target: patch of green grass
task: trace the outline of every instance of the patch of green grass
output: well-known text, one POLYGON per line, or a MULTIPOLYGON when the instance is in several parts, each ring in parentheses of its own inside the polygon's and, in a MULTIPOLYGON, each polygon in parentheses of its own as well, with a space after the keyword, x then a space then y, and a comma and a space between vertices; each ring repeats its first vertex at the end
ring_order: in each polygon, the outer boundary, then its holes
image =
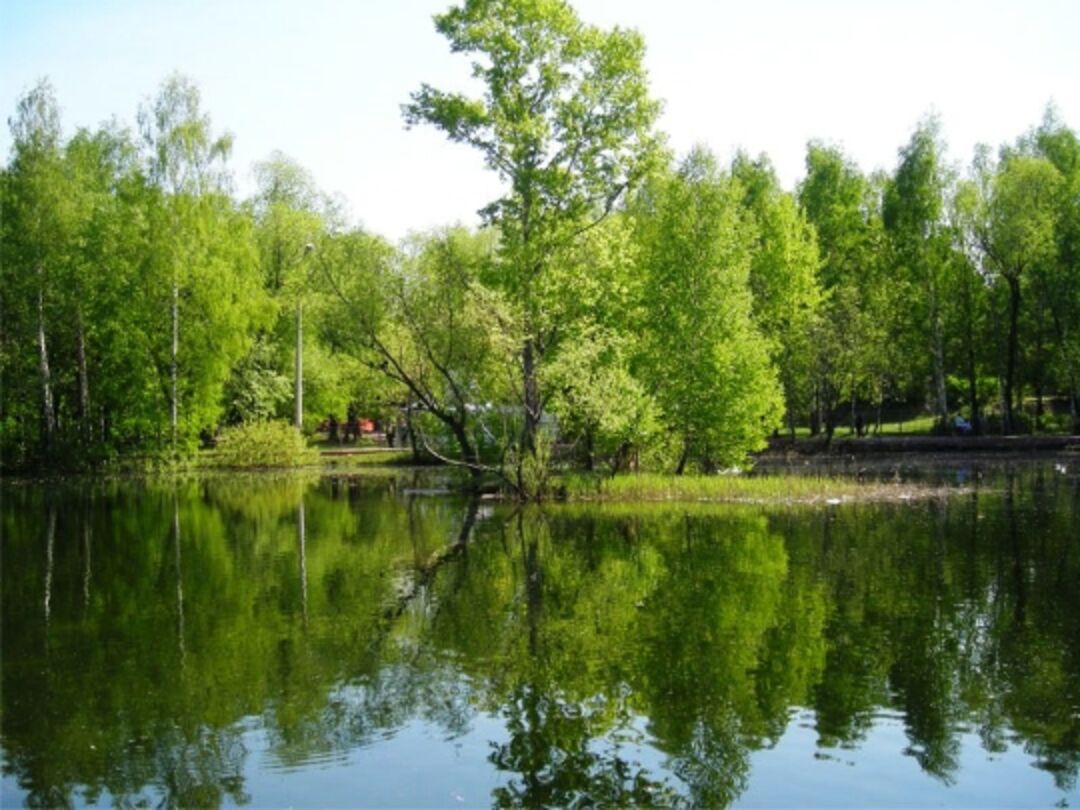
POLYGON ((359 453, 324 455, 320 458, 323 463, 336 469, 349 469, 359 467, 386 466, 396 466, 409 465, 413 463, 413 455, 411 450, 405 449, 386 448, 359 453))
POLYGON ((572 474, 560 477, 555 488, 570 501, 648 502, 653 501, 772 503, 807 503, 864 500, 908 499, 938 494, 941 490, 911 485, 860 481, 842 478, 799 475, 765 476, 724 475, 704 476, 679 476, 643 473, 606 477, 595 475, 572 474))
MULTIPOLYGON (((935 424, 935 419, 931 414, 900 422, 883 422, 880 433, 870 435, 893 436, 916 435, 931 435, 935 424)), ((836 435, 843 435, 839 430, 836 435)))

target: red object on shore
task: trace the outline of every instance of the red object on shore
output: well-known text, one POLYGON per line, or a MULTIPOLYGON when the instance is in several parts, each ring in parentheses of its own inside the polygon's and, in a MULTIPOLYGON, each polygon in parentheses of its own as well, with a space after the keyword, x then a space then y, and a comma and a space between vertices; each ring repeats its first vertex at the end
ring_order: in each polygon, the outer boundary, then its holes
POLYGON ((360 419, 359 422, 360 431, 364 433, 373 433, 375 430, 375 426, 373 421, 369 419, 360 419))

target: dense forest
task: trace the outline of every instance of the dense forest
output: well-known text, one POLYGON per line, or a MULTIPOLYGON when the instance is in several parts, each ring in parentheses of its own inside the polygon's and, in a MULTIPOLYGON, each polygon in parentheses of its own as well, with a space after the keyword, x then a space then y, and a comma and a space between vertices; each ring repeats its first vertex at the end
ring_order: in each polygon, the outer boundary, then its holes
POLYGON ((925 409, 945 431, 962 415, 976 432, 1080 431, 1080 138, 1049 108, 1041 122, 997 150, 981 146, 965 168, 950 162, 938 118, 919 121, 890 172, 865 173, 834 144, 809 143, 804 178, 794 190, 783 189, 767 156, 740 153, 727 165, 703 148, 675 157, 656 124, 661 105, 649 95, 640 34, 587 26, 568 5, 468 1, 435 19, 453 51, 471 56, 480 94, 472 98, 424 85, 402 107, 408 126, 433 126, 479 153, 504 182, 505 194, 481 211, 483 226, 414 234, 399 245, 349 224, 338 202, 287 156, 275 153, 256 167, 257 189, 247 200, 232 192, 229 137, 216 131, 192 82, 174 74, 139 108, 134 128, 117 121, 65 135, 55 94, 47 79, 27 90, 9 120, 14 146, 0 177, 0 448, 4 469, 87 466, 125 457, 183 459, 228 426, 279 418, 310 432, 329 414, 356 413, 409 425, 422 450, 481 473, 498 472, 523 494, 540 488, 555 452, 591 468, 714 469, 738 463, 778 431, 831 435, 838 426, 875 428, 892 408, 925 409))

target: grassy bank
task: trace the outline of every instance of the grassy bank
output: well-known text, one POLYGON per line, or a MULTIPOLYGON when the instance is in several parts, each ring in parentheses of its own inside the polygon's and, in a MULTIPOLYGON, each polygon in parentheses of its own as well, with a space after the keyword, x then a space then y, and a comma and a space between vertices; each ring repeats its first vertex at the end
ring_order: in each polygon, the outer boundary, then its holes
POLYGON ((325 466, 335 469, 341 469, 366 468, 378 466, 415 466, 412 450, 389 448, 379 448, 356 452, 346 453, 324 452, 320 453, 320 462, 325 466))
POLYGON ((652 474, 635 474, 607 477, 596 475, 570 474, 558 478, 557 489, 569 501, 627 502, 634 501, 652 502, 661 501, 755 503, 824 503, 875 500, 905 500, 930 497, 954 490, 908 483, 866 482, 841 478, 795 475, 750 477, 741 475, 679 476, 652 474))

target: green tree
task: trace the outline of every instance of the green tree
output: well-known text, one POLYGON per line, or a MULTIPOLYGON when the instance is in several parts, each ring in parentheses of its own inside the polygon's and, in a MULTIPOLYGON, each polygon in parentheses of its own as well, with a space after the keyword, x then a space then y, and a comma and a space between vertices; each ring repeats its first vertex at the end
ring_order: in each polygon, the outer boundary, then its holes
POLYGON ((1034 269, 1033 288, 1052 327, 1057 367, 1063 389, 1068 391, 1073 433, 1080 432, 1080 405, 1077 398, 1080 393, 1080 136, 1061 122, 1053 108, 1049 108, 1032 138, 1035 153, 1051 162, 1063 177, 1056 203, 1055 239, 1057 244, 1056 260, 1039 264, 1034 269))
POLYGON ((675 173, 659 181, 644 194, 639 219, 640 258, 645 276, 642 306, 645 316, 640 362, 649 391, 655 396, 677 449, 676 472, 682 473, 688 460, 698 459, 706 467, 741 463, 748 452, 760 448, 781 417, 782 393, 769 357, 769 345, 752 321, 753 299, 749 285, 754 229, 742 217, 739 205, 740 187, 718 171, 713 156, 700 150, 691 153, 675 173))
POLYGON ((881 255, 884 245, 877 187, 838 148, 810 142, 806 159, 807 175, 798 190, 799 205, 816 231, 822 264, 818 275, 825 295, 820 318, 814 331, 817 351, 815 382, 815 407, 811 422, 812 430, 822 425, 830 437, 835 427, 835 409, 845 395, 851 400, 853 412, 859 393, 875 392, 879 407, 887 389, 897 387, 904 367, 894 356, 898 345, 894 314, 901 304, 894 293, 895 280, 881 278, 881 255))
POLYGON ((264 284, 280 310, 277 328, 273 332, 283 346, 293 345, 293 422, 301 430, 304 423, 304 377, 305 337, 303 329, 304 304, 319 288, 309 283, 313 268, 310 255, 326 226, 324 201, 309 173, 286 155, 276 152, 267 160, 256 164, 257 191, 253 203, 260 263, 263 272, 264 284), (291 331, 293 340, 285 340, 285 331, 291 331))
POLYGON ((409 432, 419 433, 428 452, 468 468, 475 483, 490 466, 482 462, 481 445, 498 425, 485 425, 488 416, 500 418, 497 410, 487 415, 486 403, 503 401, 498 397, 500 369, 492 365, 500 352, 502 326, 508 319, 496 297, 478 283, 491 258, 491 243, 488 236, 458 229, 413 239, 405 254, 399 254, 383 241, 358 232, 330 239, 316 257, 338 302, 329 312, 326 327, 331 340, 356 351, 362 363, 392 381, 391 401, 404 408, 411 421, 414 408, 448 432, 458 451, 456 459, 447 456, 448 449, 426 434, 422 420, 412 421, 409 432))
POLYGON ((981 246, 995 281, 1007 289, 1007 331, 1002 382, 1003 431, 1011 434, 1019 428, 1015 414, 1015 389, 1021 346, 1020 328, 1023 291, 1034 268, 1041 264, 1056 261, 1057 245, 1055 239, 1056 205, 1062 182, 1061 173, 1047 159, 1020 155, 1006 155, 992 179, 980 231, 981 246))
POLYGON ((820 261, 815 233, 792 195, 782 190, 771 163, 764 154, 753 160, 739 153, 732 164, 732 175, 742 188, 742 205, 746 216, 755 226, 756 238, 751 260, 749 282, 753 297, 753 320, 770 344, 770 356, 778 371, 783 388, 789 427, 794 432, 797 414, 810 410, 814 349, 811 338, 819 313, 822 297, 817 275, 820 261))
POLYGON ((228 136, 214 137, 208 116, 201 111, 198 88, 181 75, 173 75, 164 82, 158 95, 139 110, 139 124, 146 151, 146 169, 152 192, 147 202, 150 221, 151 254, 147 262, 153 275, 165 289, 171 334, 167 352, 156 349, 158 370, 165 371, 172 453, 177 453, 179 440, 188 441, 201 428, 214 424, 220 415, 222 389, 235 362, 247 352, 250 342, 248 328, 253 318, 266 314, 257 283, 256 260, 251 223, 227 196, 228 176, 225 162, 232 142, 228 136), (180 424, 181 399, 189 410, 180 424), (183 342, 181 338, 182 314, 185 324, 183 342))
POLYGON ((70 237, 70 214, 63 161, 59 108, 51 84, 43 79, 19 99, 15 116, 9 120, 13 141, 11 163, 5 175, 4 256, 5 343, 12 342, 6 353, 20 377, 28 373, 24 359, 27 355, 21 338, 32 336, 35 347, 39 428, 36 432, 40 451, 46 462, 52 460, 57 429, 53 366, 56 362, 49 349, 50 314, 58 315, 52 301, 55 281, 68 250, 70 237))
POLYGON ((565 254, 584 233, 606 217, 650 168, 659 146, 652 129, 660 106, 649 98, 643 61, 644 45, 639 34, 619 29, 605 31, 583 24, 563 0, 469 0, 436 17, 436 27, 448 40, 453 51, 474 55, 473 75, 484 88, 479 98, 422 86, 403 109, 408 124, 430 123, 445 132, 451 140, 475 147, 509 187, 506 194, 482 210, 486 222, 496 227, 501 237, 498 287, 505 292, 519 322, 519 399, 523 414, 522 455, 535 452, 536 431, 552 392, 543 390, 541 368, 546 358, 555 353, 564 330, 559 303, 575 293, 558 271, 565 254))
POLYGON ((898 276, 907 279, 912 294, 906 308, 914 330, 924 336, 922 342, 928 349, 932 379, 932 400, 939 425, 946 425, 949 414, 946 384, 944 275, 951 258, 952 243, 945 222, 946 199, 951 179, 943 158, 945 147, 941 139, 939 121, 931 116, 919 124, 908 143, 899 152, 900 162, 884 191, 883 220, 890 237, 897 266, 892 271, 898 276))
POLYGON ((980 403, 983 396, 980 392, 980 379, 986 363, 986 348, 991 342, 988 334, 990 327, 990 292, 978 260, 979 248, 975 237, 979 213, 979 188, 973 179, 965 179, 958 183, 949 201, 950 232, 954 243, 950 264, 947 271, 947 296, 950 328, 947 332, 952 342, 951 354, 958 360, 961 375, 966 382, 970 421, 976 433, 981 431, 980 403))

